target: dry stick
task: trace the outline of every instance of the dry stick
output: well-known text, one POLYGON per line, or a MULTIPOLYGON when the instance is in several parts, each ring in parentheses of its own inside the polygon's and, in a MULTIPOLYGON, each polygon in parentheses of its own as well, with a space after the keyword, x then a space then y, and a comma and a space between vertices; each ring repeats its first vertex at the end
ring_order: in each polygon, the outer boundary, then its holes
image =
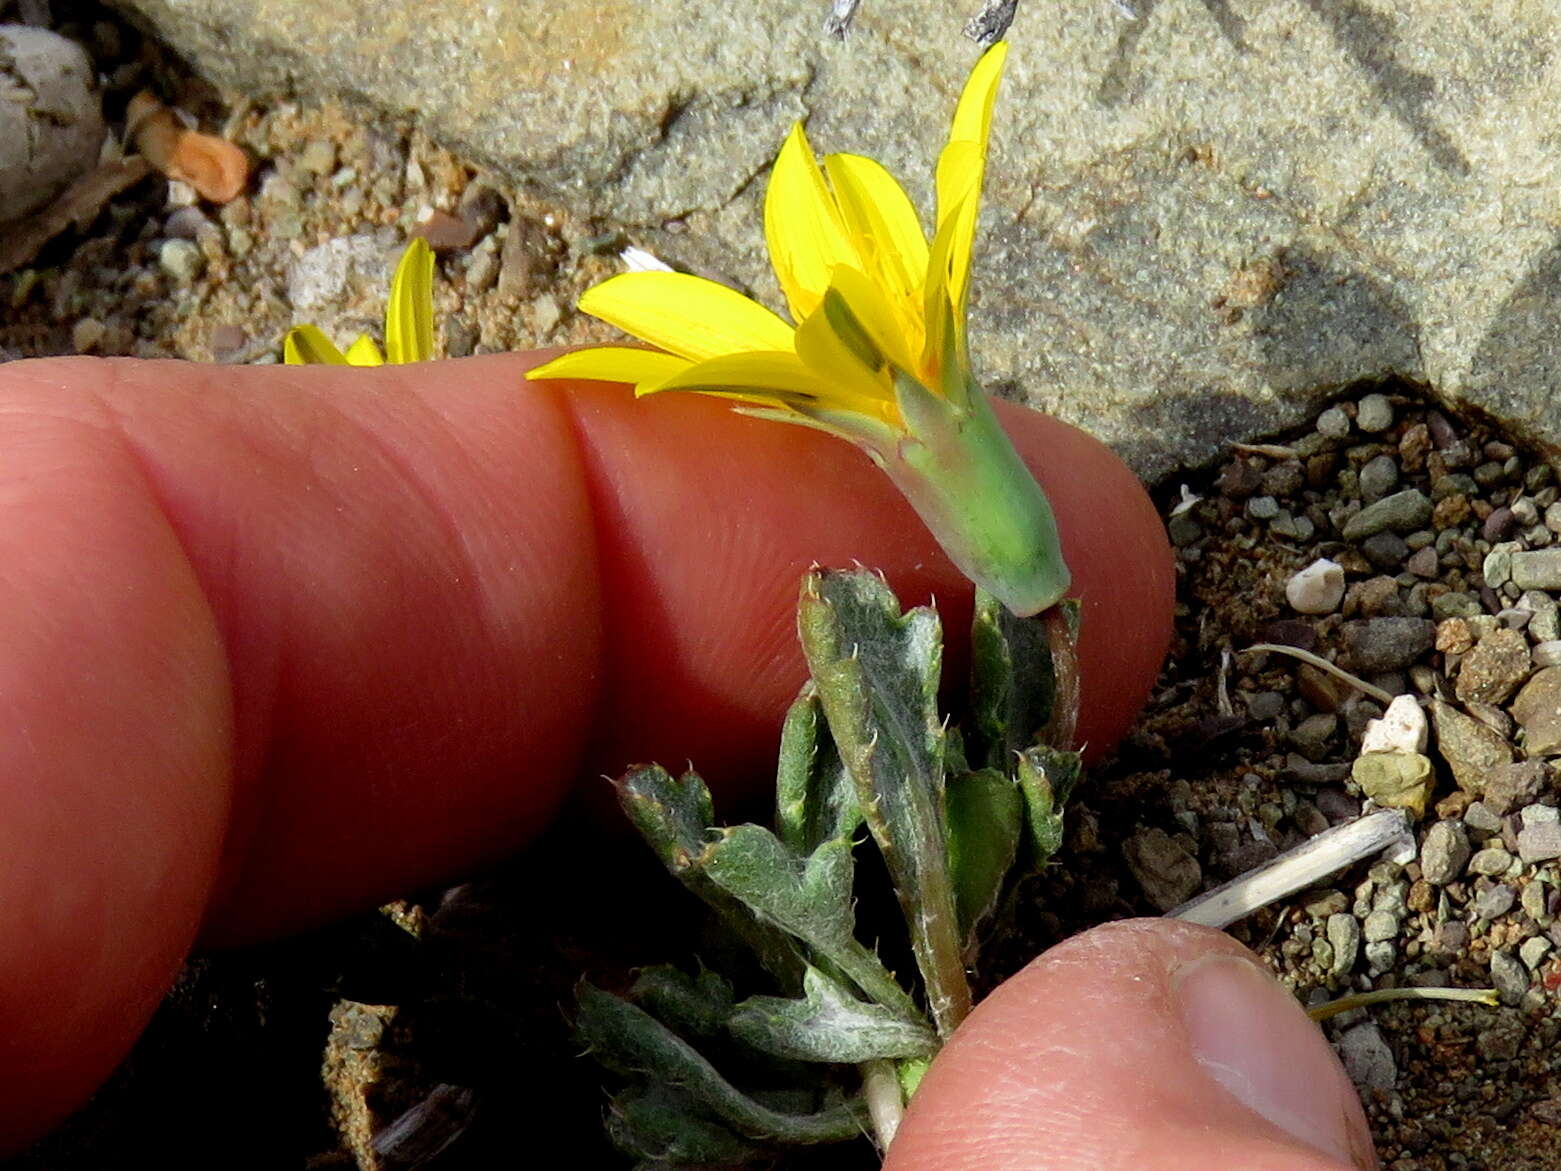
MULTIPOLYGON (((1222 929, 1256 910, 1303 890, 1324 876, 1387 848, 1400 847, 1412 851, 1415 845, 1408 817, 1402 810, 1384 809, 1320 833, 1263 865, 1170 911, 1167 916, 1222 929)), ((1349 1010, 1388 1001, 1408 999, 1475 1002, 1494 1007, 1499 1001, 1497 992, 1489 989, 1397 988, 1347 995, 1307 1010, 1313 1020, 1320 1021, 1349 1010)))
POLYGON ((1307 1014, 1316 1022, 1345 1012, 1383 1002, 1399 1000, 1425 1000, 1473 1002, 1496 1008, 1500 1002, 1499 993, 1493 989, 1469 989, 1426 987, 1406 987, 1379 990, 1344 996, 1309 1009, 1307 1014))
POLYGON ((1259 642, 1237 653, 1244 654, 1263 652, 1274 652, 1290 656, 1334 676, 1374 699, 1390 705, 1395 697, 1386 691, 1361 679, 1319 656, 1292 646, 1259 642))
POLYGON ((1004 37, 1015 15, 1019 0, 987 0, 979 12, 966 23, 963 30, 965 36, 975 41, 984 49, 1004 37))
POLYGON ((831 11, 824 23, 824 30, 827 35, 843 40, 861 0, 833 0, 831 11))
POLYGON ((1263 907, 1304 889, 1322 878, 1389 847, 1402 846, 1412 849, 1414 840, 1407 815, 1400 809, 1383 809, 1318 834, 1267 863, 1173 909, 1168 916, 1221 929, 1263 907))

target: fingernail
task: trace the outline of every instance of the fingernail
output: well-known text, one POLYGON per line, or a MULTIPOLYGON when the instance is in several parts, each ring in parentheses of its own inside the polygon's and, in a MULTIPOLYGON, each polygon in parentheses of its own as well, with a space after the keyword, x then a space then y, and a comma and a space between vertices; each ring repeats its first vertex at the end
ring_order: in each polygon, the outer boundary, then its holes
POLYGON ((1350 1165, 1370 1171, 1378 1166, 1362 1108, 1338 1060, 1324 1036, 1287 991, 1253 963, 1233 956, 1206 956, 1175 973, 1175 987, 1196 1059, 1216 1082, 1240 1102, 1286 1132, 1350 1165))

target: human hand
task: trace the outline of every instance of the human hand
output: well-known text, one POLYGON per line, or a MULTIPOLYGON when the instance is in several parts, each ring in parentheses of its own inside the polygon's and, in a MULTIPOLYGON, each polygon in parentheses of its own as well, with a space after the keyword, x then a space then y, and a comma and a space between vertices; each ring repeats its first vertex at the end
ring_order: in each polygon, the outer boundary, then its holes
MULTIPOLYGON (((721 793, 764 773, 780 717, 804 673, 792 629, 796 584, 812 562, 879 566, 908 603, 938 596, 951 633, 962 627, 969 593, 899 497, 854 450, 820 436, 742 418, 711 401, 672 397, 634 405, 619 388, 523 386, 524 358, 502 357, 373 371, 82 361, 23 362, 0 367, 0 790, 0 926, 0 1147, 13 1149, 70 1111, 125 1053, 193 941, 242 943, 318 923, 391 894, 459 874, 525 844, 559 805, 574 780, 643 759, 694 760, 721 793)), ((1055 502, 1085 613, 1082 739, 1104 746, 1121 734, 1154 677, 1169 620, 1170 574, 1157 519, 1129 474, 1093 440, 1030 412, 1004 414, 1055 502)))

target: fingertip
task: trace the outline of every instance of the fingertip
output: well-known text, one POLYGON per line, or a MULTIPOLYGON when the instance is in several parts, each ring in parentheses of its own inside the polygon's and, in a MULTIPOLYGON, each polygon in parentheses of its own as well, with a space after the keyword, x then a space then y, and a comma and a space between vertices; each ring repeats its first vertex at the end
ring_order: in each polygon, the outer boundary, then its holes
POLYGON ((1362 1110, 1330 1046, 1296 1003, 1239 944, 1212 930, 1168 920, 1141 920, 1098 927, 1051 950, 995 991, 957 1032, 933 1064, 914 1097, 885 1166, 891 1171, 1123 1167, 1146 1171, 1191 1171, 1212 1166, 1270 1171, 1335 1171, 1376 1167, 1362 1110))

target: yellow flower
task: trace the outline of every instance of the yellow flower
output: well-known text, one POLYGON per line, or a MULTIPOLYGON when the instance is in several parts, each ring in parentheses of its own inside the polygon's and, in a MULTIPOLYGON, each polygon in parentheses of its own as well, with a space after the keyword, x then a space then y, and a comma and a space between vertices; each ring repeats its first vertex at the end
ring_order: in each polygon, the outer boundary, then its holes
POLYGON ((937 217, 930 246, 910 198, 886 169, 869 157, 829 154, 821 171, 799 123, 786 139, 771 174, 763 213, 769 254, 795 326, 769 309, 716 282, 676 272, 630 272, 609 279, 583 295, 579 308, 660 349, 604 346, 567 354, 530 371, 529 378, 578 378, 633 383, 639 395, 682 390, 736 399, 747 414, 814 427, 854 442, 890 475, 961 570, 1019 613, 1036 613, 1061 599, 1069 584, 1049 504, 1000 427, 970 371, 965 326, 970 268, 992 113, 1007 46, 999 42, 980 59, 965 86, 936 169, 937 217))
POLYGON ((289 330, 284 340, 284 362, 289 365, 322 364, 373 366, 424 361, 434 357, 432 289, 434 257, 426 241, 419 237, 410 242, 395 270, 386 312, 384 356, 369 335, 360 335, 344 354, 314 325, 298 325, 289 330))

